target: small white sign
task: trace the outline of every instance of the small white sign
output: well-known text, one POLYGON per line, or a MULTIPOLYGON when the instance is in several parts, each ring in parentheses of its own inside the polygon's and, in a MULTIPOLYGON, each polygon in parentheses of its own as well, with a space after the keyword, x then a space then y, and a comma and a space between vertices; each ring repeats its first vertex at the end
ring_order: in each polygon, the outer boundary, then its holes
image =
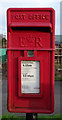
POLYGON ((39 61, 21 61, 21 93, 39 93, 39 85, 40 87, 39 82, 39 78, 40 80, 39 75, 40 77, 39 72, 39 61))

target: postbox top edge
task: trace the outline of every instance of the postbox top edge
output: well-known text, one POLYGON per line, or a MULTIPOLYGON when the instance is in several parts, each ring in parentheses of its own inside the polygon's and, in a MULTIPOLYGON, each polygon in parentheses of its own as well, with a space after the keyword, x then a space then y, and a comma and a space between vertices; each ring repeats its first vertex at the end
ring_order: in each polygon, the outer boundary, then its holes
POLYGON ((52 8, 9 8, 8 7, 7 12, 13 10, 24 10, 22 11, 28 10, 26 11, 30 10, 28 11, 33 10, 35 11, 38 10, 42 11, 43 10, 50 11, 54 11, 54 12, 56 11, 52 8))

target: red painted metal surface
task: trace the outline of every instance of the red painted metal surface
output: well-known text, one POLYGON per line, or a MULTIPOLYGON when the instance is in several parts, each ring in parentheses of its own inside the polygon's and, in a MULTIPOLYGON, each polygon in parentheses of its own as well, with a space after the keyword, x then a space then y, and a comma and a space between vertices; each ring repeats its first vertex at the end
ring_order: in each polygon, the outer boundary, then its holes
POLYGON ((11 8, 7 10, 7 41, 8 39, 7 46, 7 53, 8 65, 7 63, 8 69, 8 109, 10 112, 14 112, 31 113, 50 113, 54 112, 54 59, 55 41, 55 11, 51 8, 11 8), (40 78, 40 94, 22 94, 21 91, 21 62, 22 60, 33 61, 39 61, 40 63, 40 74, 39 72, 40 78), (28 50, 33 50, 34 52, 34 56, 32 57, 28 57, 27 54, 28 50))

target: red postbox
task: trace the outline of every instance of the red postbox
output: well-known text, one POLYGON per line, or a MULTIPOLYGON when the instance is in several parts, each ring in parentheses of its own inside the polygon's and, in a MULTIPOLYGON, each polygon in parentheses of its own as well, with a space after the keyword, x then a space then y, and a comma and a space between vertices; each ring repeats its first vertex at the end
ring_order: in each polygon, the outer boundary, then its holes
POLYGON ((7 12, 7 37, 8 41, 7 46, 8 53, 7 51, 8 65, 7 63, 8 67, 8 110, 11 112, 33 113, 50 113, 54 112, 54 59, 55 41, 55 11, 51 8, 9 8, 7 12))

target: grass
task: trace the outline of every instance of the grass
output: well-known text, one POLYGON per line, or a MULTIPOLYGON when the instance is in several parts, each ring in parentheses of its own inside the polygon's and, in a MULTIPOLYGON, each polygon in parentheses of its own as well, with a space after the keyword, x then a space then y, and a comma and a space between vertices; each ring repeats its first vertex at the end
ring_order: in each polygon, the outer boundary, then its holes
MULTIPOLYGON (((49 115, 45 116, 47 115, 38 115, 38 120, 62 120, 62 114, 56 114, 58 115, 53 115, 47 116, 49 115)), ((1 120, 26 120, 26 117, 17 117, 14 115, 4 114, 6 115, 3 115, 1 120)))
POLYGON ((4 114, 6 115, 3 115, 1 120, 25 120, 25 117, 18 117, 14 115, 4 114))

